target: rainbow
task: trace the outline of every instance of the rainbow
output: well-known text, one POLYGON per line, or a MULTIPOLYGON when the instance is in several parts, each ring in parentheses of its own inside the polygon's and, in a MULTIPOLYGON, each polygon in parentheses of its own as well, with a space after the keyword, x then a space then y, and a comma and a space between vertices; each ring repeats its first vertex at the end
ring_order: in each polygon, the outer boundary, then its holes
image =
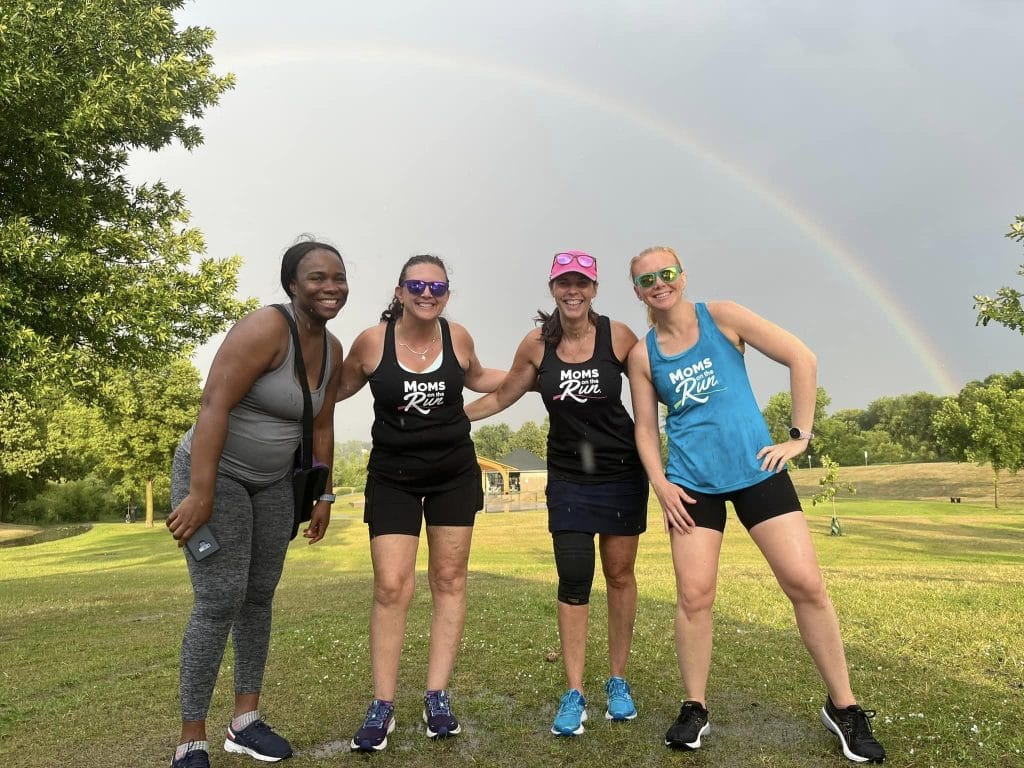
POLYGON ((878 307, 930 376, 939 394, 953 394, 960 389, 942 362, 942 357, 927 334, 919 328, 882 282, 867 270, 853 252, 779 190, 771 187, 762 179, 736 165, 668 120, 623 101, 568 80, 480 57, 411 47, 378 46, 322 48, 311 46, 298 49, 266 49, 234 55, 228 52, 217 56, 230 69, 334 61, 366 64, 403 62, 415 66, 467 73, 563 97, 614 116, 643 129, 706 163, 776 210, 819 248, 878 307))

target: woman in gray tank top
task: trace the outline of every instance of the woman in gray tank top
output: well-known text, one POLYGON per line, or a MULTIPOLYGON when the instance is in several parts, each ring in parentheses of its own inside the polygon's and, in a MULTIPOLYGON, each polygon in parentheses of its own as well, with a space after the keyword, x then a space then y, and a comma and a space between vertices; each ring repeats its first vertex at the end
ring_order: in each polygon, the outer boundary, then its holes
MULTIPOLYGON (((229 330, 212 363, 204 389, 198 419, 177 448, 172 471, 172 511, 166 523, 181 548, 206 524, 220 549, 197 558, 189 547, 184 550, 195 598, 181 647, 180 689, 182 718, 181 736, 171 768, 206 768, 210 765, 206 726, 207 713, 229 631, 235 648, 235 707, 224 744, 225 751, 247 754, 265 762, 291 756, 291 746, 261 719, 259 701, 270 636, 271 606, 291 534, 293 510, 291 479, 295 451, 301 440, 304 396, 294 373, 295 350, 288 322, 274 307, 263 307, 243 317, 229 330)), ((330 467, 333 456, 333 413, 340 373, 341 345, 325 328, 347 301, 348 287, 343 259, 333 246, 307 240, 290 247, 282 258, 281 283, 291 302, 285 306, 296 322, 315 414, 313 453, 330 467)), ((303 534, 312 544, 323 538, 329 522, 330 500, 319 501, 303 534)))

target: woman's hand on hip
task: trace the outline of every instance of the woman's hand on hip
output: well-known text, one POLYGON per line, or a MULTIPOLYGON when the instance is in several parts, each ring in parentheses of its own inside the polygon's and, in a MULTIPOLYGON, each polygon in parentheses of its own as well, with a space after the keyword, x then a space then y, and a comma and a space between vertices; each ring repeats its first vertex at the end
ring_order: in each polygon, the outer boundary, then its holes
POLYGON ((696 525, 687 510, 684 504, 697 502, 691 497, 679 486, 667 480, 652 486, 663 510, 665 531, 676 529, 683 533, 690 533, 696 525))
POLYGON ((785 469, 789 461, 804 452, 809 444, 807 439, 792 439, 785 442, 767 446, 761 449, 757 455, 757 459, 761 460, 761 470, 766 471, 780 472, 785 469))

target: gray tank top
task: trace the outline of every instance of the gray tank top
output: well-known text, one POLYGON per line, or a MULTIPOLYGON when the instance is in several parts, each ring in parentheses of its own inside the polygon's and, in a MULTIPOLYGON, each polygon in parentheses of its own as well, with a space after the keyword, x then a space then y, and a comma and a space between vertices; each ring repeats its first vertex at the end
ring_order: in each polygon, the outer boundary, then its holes
MULTIPOLYGON (((302 439, 303 394, 294 372, 294 346, 289 333, 287 355, 278 367, 261 375, 243 398, 230 412, 226 440, 217 471, 245 484, 265 486, 280 480, 292 471, 295 452, 302 439)), ((327 342, 324 362, 317 388, 311 391, 314 418, 323 405, 325 387, 333 365, 331 344, 327 342)), ((186 453, 191 454, 194 424, 183 437, 180 446, 186 453)), ((286 307, 291 314, 291 305, 286 303, 286 307)))

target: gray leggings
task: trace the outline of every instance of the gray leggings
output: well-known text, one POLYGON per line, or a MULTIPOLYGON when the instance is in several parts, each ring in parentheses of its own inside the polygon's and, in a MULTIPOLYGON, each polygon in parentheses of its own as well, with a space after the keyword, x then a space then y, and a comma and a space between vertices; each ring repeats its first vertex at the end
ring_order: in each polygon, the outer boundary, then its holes
MULTIPOLYGON (((185 629, 181 650, 180 675, 180 695, 183 720, 205 720, 230 629, 235 653, 234 671, 235 693, 256 693, 261 690, 270 637, 272 599, 281 574, 290 536, 293 516, 293 494, 290 476, 262 489, 250 490, 237 481, 217 474, 210 528, 221 547, 219 551, 201 561, 196 561, 187 548, 183 548, 194 593, 194 604, 185 629)), ((190 479, 190 457, 179 450, 173 460, 171 498, 174 507, 188 494, 190 479)))

